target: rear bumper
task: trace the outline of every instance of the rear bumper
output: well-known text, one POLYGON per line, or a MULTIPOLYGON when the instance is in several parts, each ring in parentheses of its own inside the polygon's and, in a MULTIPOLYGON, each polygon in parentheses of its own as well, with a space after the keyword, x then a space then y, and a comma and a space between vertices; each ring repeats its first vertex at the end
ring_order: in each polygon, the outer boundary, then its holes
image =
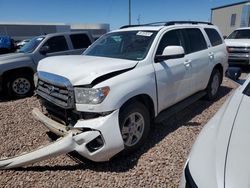
POLYGON ((118 118, 119 110, 117 110, 110 114, 106 116, 88 120, 78 120, 74 127, 70 129, 64 125, 57 122, 49 118, 37 109, 32 110, 33 117, 44 124, 43 125, 51 131, 59 136, 66 136, 70 132, 75 132, 76 134, 85 134, 81 143, 80 142, 78 147, 74 150, 84 157, 90 160, 98 162, 107 161, 115 155, 124 149, 124 145, 122 137, 120 131, 118 118), (94 151, 90 151, 87 144, 99 137, 103 140, 103 145, 98 149, 94 151), (86 130, 81 133, 81 130, 86 130))

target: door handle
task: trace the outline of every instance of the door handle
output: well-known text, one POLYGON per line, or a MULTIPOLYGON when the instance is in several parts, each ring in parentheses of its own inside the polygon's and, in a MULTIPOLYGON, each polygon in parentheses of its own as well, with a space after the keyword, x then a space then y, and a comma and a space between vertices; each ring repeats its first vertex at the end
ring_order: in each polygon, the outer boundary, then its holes
POLYGON ((191 62, 193 61, 191 60, 186 60, 184 61, 184 65, 187 69, 191 67, 192 67, 191 62))
POLYGON ((210 59, 214 59, 214 53, 213 52, 209 52, 209 57, 210 59))

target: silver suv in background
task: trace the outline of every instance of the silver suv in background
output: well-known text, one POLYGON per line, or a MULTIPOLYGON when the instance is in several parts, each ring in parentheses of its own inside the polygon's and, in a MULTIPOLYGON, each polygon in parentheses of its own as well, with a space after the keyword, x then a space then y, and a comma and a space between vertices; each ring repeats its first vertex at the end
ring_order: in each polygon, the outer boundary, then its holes
POLYGON ((36 71, 37 66, 39 61, 44 58, 47 57, 59 55, 78 55, 82 53, 93 41, 93 39, 88 32, 68 32, 66 33, 57 33, 44 35, 33 38, 16 53, 9 54, 0 56, 0 91, 3 90, 8 97, 13 98, 20 98, 24 97, 29 96, 33 93, 34 86, 33 81, 33 76, 36 71))

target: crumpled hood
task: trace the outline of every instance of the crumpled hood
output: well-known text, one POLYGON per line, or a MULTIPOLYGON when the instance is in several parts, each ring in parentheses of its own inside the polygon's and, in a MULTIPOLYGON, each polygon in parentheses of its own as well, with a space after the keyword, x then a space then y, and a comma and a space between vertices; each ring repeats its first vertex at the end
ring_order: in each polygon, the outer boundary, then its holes
POLYGON ((135 61, 111 58, 100 57, 80 55, 69 55, 65 56, 59 56, 46 58, 40 61, 37 70, 54 74, 59 75, 68 79, 74 86, 79 85, 86 85, 90 83, 97 78, 106 74, 122 70, 132 68, 139 62, 135 61))
POLYGON ((242 100, 241 105, 236 116, 232 133, 230 141, 228 150, 228 154, 226 164, 225 187, 230 188, 236 187, 245 188, 250 188, 250 162, 249 164, 250 158, 250 121, 249 117, 250 113, 249 109, 250 105, 250 96, 244 96, 242 100))
POLYGON ((0 64, 2 64, 8 62, 18 61, 24 59, 29 58, 29 55, 28 55, 24 53, 8 53, 10 54, 6 54, 0 55, 0 64))
POLYGON ((250 47, 250 39, 225 39, 226 46, 241 47, 250 47))
MULTIPOLYGON (((235 116, 237 115, 237 110, 241 104, 241 100, 243 96, 241 92, 237 92, 238 88, 233 96, 228 99, 212 119, 208 122, 199 135, 195 142, 192 149, 188 160, 190 172, 195 182, 198 187, 209 187, 224 188, 224 177, 225 169, 224 171, 226 157, 227 153, 227 148, 230 138, 231 131, 233 127, 234 123, 235 116)), ((235 187, 241 187, 240 185, 235 187)))

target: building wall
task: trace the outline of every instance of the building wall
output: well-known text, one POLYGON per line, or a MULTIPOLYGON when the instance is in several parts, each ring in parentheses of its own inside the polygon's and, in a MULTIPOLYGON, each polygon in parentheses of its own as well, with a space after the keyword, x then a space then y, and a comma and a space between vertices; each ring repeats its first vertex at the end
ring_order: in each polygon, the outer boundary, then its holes
POLYGON ((227 36, 234 30, 240 27, 241 23, 242 12, 244 4, 240 4, 238 5, 230 6, 222 8, 220 8, 212 10, 211 21, 214 25, 217 25, 222 33, 222 34, 227 36), (232 27, 231 24, 231 16, 232 14, 236 14, 236 21, 235 26, 232 27))

